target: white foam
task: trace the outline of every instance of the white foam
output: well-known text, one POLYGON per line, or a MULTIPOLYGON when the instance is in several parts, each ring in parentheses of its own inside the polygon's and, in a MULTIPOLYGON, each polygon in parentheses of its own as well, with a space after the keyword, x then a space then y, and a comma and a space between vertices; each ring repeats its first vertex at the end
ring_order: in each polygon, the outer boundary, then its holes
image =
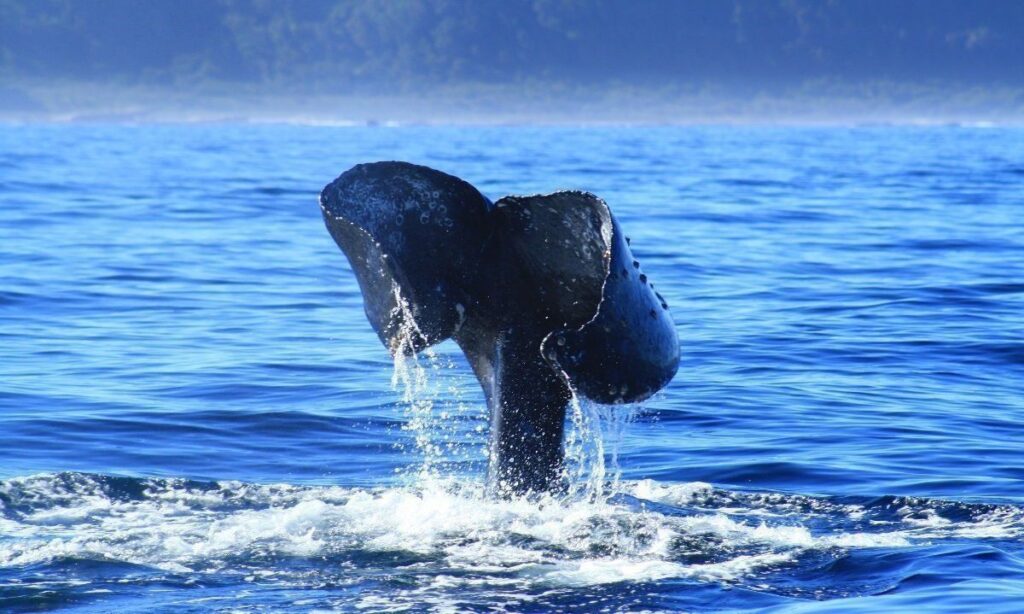
POLYGON ((697 482, 678 484, 660 484, 648 478, 634 483, 631 490, 633 495, 640 499, 676 505, 686 505, 693 501, 697 496, 710 494, 712 485, 702 482, 697 482))
MULTIPOLYGON (((676 507, 659 512, 648 506, 587 499, 560 501, 555 499, 503 501, 485 498, 479 484, 458 488, 437 481, 417 488, 357 489, 228 483, 196 488, 180 481, 153 482, 141 498, 120 498, 107 494, 100 482, 87 477, 41 476, 4 481, 2 491, 10 502, 0 523, 0 567, 32 565, 62 558, 121 561, 179 573, 220 571, 236 560, 266 561, 269 554, 312 558, 357 552, 410 553, 422 558, 410 568, 440 572, 448 581, 566 586, 659 580, 674 577, 727 583, 795 562, 803 552, 869 548, 900 548, 935 539, 962 537, 1021 537, 1024 520, 1016 507, 997 507, 969 521, 953 522, 925 504, 910 504, 903 521, 881 522, 877 531, 850 531, 842 528, 849 519, 837 505, 831 530, 827 524, 806 525, 807 511, 760 517, 752 507, 739 515, 708 509, 718 497, 734 510, 745 494, 716 491, 704 483, 666 484, 649 481, 620 485, 627 494, 676 507)), ((255 578, 276 579, 281 571, 270 567, 246 572, 255 578)), ((798 506, 775 501, 783 510, 798 506)), ((806 510, 806 498, 795 497, 806 510)))
POLYGON ((544 581, 551 584, 570 586, 582 586, 623 582, 653 581, 668 578, 690 576, 687 566, 672 562, 657 560, 612 559, 589 559, 564 563, 551 570, 541 570, 540 574, 544 581))

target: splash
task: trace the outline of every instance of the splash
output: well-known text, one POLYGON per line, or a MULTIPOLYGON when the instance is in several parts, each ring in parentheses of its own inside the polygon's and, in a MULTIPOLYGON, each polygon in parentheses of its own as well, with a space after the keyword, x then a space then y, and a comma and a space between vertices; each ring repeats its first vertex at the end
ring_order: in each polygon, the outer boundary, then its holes
MULTIPOLYGON (((486 409, 466 401, 463 386, 476 386, 467 378, 458 378, 456 361, 430 347, 415 352, 415 340, 422 338, 410 305, 401 295, 397 286, 393 288, 396 307, 391 321, 401 322, 393 352, 392 389, 398 393, 407 418, 402 428, 408 434, 413 445, 398 444, 400 448, 417 457, 403 472, 419 485, 473 481, 466 468, 485 466, 486 409)), ((568 485, 566 499, 600 501, 614 492, 621 476, 618 455, 625 428, 637 413, 639 405, 600 405, 571 392, 564 445, 565 461, 563 477, 568 485)))
POLYGON ((621 469, 618 462, 621 443, 627 426, 635 417, 640 409, 640 405, 600 405, 579 396, 573 391, 568 414, 568 424, 565 441, 565 478, 569 486, 568 495, 572 498, 581 498, 600 501, 617 491, 621 477, 621 469))
POLYGON ((874 498, 856 502, 774 493, 749 493, 717 489, 701 483, 618 482, 618 501, 497 500, 483 498, 480 485, 359 489, 343 487, 123 478, 64 472, 0 480, 0 571, 96 561, 127 567, 112 574, 130 584, 152 582, 156 591, 171 577, 183 582, 267 583, 299 587, 342 581, 365 585, 364 597, 372 599, 381 575, 393 576, 410 602, 421 603, 426 596, 450 595, 454 600, 472 588, 543 592, 551 589, 677 578, 697 582, 741 586, 751 590, 785 593, 789 575, 843 558, 855 550, 927 548, 938 542, 989 538, 1024 539, 1024 511, 1019 506, 975 504, 911 498, 874 498))
POLYGON ((413 481, 421 484, 462 481, 470 478, 470 468, 482 465, 481 450, 481 438, 485 431, 484 420, 474 414, 473 409, 463 396, 464 388, 456 371, 456 365, 450 356, 439 353, 431 346, 416 352, 414 340, 422 337, 409 303, 401 296, 397 284, 393 289, 397 313, 391 320, 401 322, 393 351, 392 389, 398 392, 407 419, 402 428, 410 437, 412 445, 408 446, 408 440, 395 444, 402 450, 415 455, 418 460, 402 471, 413 481))

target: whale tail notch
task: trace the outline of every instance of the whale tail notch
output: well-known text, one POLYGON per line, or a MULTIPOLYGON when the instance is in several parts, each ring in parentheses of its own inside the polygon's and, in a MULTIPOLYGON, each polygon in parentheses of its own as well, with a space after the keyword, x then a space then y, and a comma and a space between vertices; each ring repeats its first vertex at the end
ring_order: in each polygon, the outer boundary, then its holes
POLYGON ((367 318, 385 346, 395 352, 413 353, 451 337, 462 348, 484 390, 491 413, 490 475, 493 488, 506 495, 555 489, 560 481, 565 409, 573 391, 602 404, 643 400, 668 383, 677 371, 679 342, 668 309, 633 257, 627 240, 606 203, 592 194, 572 191, 529 197, 508 196, 493 204, 468 183, 430 168, 398 161, 357 165, 325 187, 319 200, 328 230, 350 262, 362 292, 367 318))

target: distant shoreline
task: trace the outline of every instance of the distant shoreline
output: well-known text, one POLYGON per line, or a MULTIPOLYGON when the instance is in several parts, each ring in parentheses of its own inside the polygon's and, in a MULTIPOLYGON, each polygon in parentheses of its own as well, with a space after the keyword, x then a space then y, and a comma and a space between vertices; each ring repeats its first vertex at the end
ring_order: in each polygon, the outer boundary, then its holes
POLYGON ((788 88, 751 88, 745 93, 726 86, 668 86, 660 88, 619 85, 563 85, 536 83, 526 86, 471 84, 419 91, 380 93, 284 93, 259 87, 225 83, 199 88, 176 88, 117 85, 113 83, 28 81, 0 84, 0 121, 11 123, 273 123, 330 126, 467 125, 957 125, 980 126, 1024 125, 1024 87, 955 87, 947 84, 873 83, 849 84, 815 82, 788 88))

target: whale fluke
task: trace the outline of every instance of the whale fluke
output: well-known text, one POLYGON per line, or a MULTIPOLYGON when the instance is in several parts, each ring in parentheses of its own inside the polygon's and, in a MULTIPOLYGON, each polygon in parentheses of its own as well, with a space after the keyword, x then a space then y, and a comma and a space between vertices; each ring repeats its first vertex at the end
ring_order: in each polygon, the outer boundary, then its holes
POLYGON ((647 281, 607 203, 590 193, 573 191, 526 197, 508 196, 493 203, 463 180, 429 168, 402 162, 379 162, 352 167, 323 189, 319 201, 328 230, 351 264, 363 294, 365 314, 384 345, 393 353, 413 353, 452 337, 463 350, 485 393, 491 416, 489 477, 499 494, 520 494, 557 489, 562 479, 564 413, 574 391, 601 404, 643 401, 670 381, 678 367, 679 345, 667 305, 647 281))

